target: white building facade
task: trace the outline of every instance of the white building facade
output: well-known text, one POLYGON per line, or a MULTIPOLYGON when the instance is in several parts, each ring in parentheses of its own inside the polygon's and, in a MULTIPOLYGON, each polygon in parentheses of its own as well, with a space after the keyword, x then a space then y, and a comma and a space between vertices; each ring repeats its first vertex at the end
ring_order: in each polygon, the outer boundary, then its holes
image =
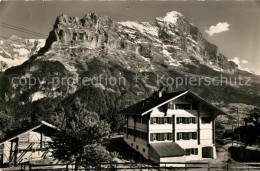
POLYGON ((182 91, 178 92, 164 94, 158 91, 157 98, 155 95, 124 110, 127 117, 127 123, 125 129, 124 141, 130 146, 137 151, 147 159, 156 162, 185 162, 195 160, 200 160, 204 158, 217 158, 215 143, 215 119, 218 113, 224 113, 195 94, 189 91, 182 91))

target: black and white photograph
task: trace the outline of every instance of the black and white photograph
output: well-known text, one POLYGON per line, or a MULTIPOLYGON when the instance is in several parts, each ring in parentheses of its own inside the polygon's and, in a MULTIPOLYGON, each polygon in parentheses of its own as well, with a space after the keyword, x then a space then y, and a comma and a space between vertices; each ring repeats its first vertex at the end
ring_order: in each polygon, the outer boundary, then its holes
POLYGON ((0 0, 0 171, 154 171, 213 171, 260 170, 260 0, 83 0, 0 0))

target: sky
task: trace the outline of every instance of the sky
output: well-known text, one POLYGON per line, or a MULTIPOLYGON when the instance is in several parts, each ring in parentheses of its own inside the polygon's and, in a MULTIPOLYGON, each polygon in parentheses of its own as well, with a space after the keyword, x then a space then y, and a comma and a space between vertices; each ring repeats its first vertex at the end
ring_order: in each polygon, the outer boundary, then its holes
POLYGON ((228 1, 224 0, 220 1, 207 0, 177 1, 135 1, 131 0, 127 1, 79 1, 75 2, 65 1, 46 1, 37 2, 29 1, 25 2, 11 1, 4 2, 0 0, 0 36, 9 37, 13 34, 23 38, 41 38, 36 36, 9 29, 1 26, 1 23, 3 23, 30 30, 46 35, 51 31, 57 15, 66 14, 72 16, 84 17, 87 13, 95 12, 101 15, 106 15, 116 21, 151 21, 160 16, 164 16, 168 11, 177 11, 181 13, 192 23, 199 28, 206 39, 219 47, 219 51, 231 60, 243 67, 251 70, 260 76, 260 1, 256 0, 240 1, 228 1))

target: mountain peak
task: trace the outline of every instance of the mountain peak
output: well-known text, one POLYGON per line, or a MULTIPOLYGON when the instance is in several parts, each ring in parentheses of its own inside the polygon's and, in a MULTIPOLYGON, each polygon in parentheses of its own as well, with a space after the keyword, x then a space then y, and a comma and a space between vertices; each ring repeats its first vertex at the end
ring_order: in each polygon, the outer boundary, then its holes
POLYGON ((176 24, 178 19, 181 17, 182 17, 184 16, 180 13, 176 11, 170 11, 172 12, 167 12, 165 16, 164 17, 160 17, 156 18, 159 20, 163 20, 162 21, 174 24, 176 24))
POLYGON ((20 37, 16 35, 12 35, 9 39, 16 40, 21 40, 23 38, 20 38, 20 37))

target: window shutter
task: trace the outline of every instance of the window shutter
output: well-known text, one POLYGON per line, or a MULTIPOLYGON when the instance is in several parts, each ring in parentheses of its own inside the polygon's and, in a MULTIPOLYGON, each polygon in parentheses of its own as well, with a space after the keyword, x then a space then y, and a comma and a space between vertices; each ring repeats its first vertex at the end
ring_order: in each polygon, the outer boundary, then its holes
POLYGON ((195 148, 195 155, 198 155, 198 148, 195 148))
POLYGON ((193 147, 191 150, 191 154, 194 155, 195 153, 195 149, 193 147))
POLYGON ((188 140, 189 138, 189 133, 184 133, 185 137, 185 140, 188 140))
POLYGON ((164 136, 164 140, 169 140, 168 133, 165 133, 164 136))
POLYGON ((181 133, 177 133, 177 140, 180 140, 181 139, 180 134, 181 133))
POLYGON ((169 119, 169 122, 167 123, 172 124, 172 118, 171 117, 167 119, 169 119))
POLYGON ((153 121, 154 119, 154 123, 158 123, 158 118, 156 117, 154 117, 153 121))
POLYGON ((186 140, 186 133, 182 133, 182 139, 186 140))
POLYGON ((191 133, 188 133, 188 137, 189 141, 191 139, 193 139, 193 133, 189 132, 191 133))
POLYGON ((180 122, 180 117, 177 117, 177 124, 181 123, 180 122))
POLYGON ((169 140, 173 140, 173 134, 171 133, 167 134, 169 135, 169 140))
POLYGON ((192 135, 192 139, 197 139, 197 132, 193 132, 192 135))
POLYGON ((155 134, 151 133, 150 134, 150 141, 153 141, 153 135, 155 134))
POLYGON ((151 117, 150 119, 150 123, 153 124, 153 119, 155 118, 151 117))

